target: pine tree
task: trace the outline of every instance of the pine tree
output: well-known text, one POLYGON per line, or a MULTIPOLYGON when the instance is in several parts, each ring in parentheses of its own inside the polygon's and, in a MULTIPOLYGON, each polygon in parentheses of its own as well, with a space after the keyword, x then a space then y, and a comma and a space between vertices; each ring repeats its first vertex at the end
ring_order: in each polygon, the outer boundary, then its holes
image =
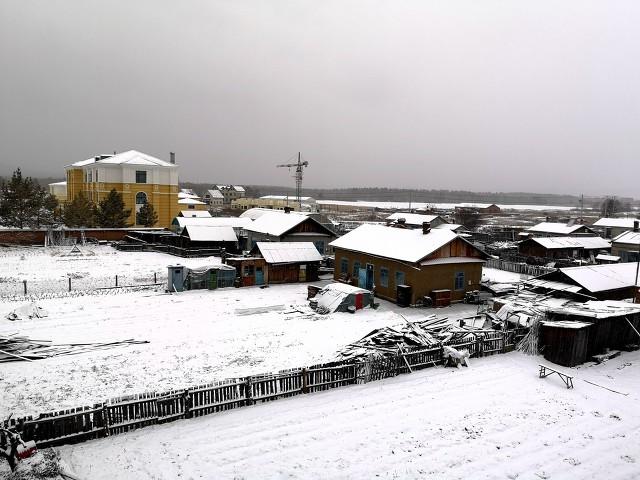
POLYGON ((130 226, 127 221, 131 213, 131 209, 124 209, 125 205, 121 194, 114 189, 112 189, 104 200, 100 201, 96 213, 96 218, 98 226, 106 228, 121 228, 130 226))
POLYGON ((46 190, 35 182, 29 177, 23 177, 19 168, 13 172, 12 177, 7 183, 3 181, 0 185, 0 224, 5 226, 21 228, 31 227, 36 228, 53 221, 54 204, 46 190))
POLYGON ((158 216, 152 204, 147 201, 141 208, 137 216, 136 224, 141 225, 147 227, 152 227, 156 224, 158 220, 158 216))
POLYGON ((65 225, 69 227, 86 227, 90 228, 95 226, 96 210, 95 204, 88 199, 81 190, 75 197, 72 202, 67 204, 64 209, 62 215, 65 225))

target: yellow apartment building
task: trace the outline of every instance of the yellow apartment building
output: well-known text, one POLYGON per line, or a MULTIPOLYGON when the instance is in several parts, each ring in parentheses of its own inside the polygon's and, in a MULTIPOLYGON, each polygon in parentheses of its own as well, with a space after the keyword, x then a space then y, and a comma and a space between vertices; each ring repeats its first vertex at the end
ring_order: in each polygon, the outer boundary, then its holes
POLYGON ((151 156, 134 150, 111 155, 101 155, 66 166, 66 199, 69 203, 81 191, 96 204, 107 196, 112 189, 122 194, 126 209, 132 209, 129 224, 138 225, 136 218, 137 214, 145 203, 151 203, 158 215, 158 222, 155 226, 168 228, 179 212, 178 199, 178 170, 173 152, 169 162, 151 156))

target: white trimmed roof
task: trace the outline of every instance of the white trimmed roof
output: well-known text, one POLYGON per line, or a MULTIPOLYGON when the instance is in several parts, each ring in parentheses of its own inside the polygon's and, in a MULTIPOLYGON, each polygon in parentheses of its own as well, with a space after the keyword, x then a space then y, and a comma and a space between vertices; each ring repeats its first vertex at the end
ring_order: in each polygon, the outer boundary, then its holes
POLYGON ((634 221, 638 221, 638 219, 630 218, 614 218, 604 217, 597 220, 593 225, 597 227, 612 227, 625 228, 632 229, 634 225, 634 221))
POLYGON ((562 268, 559 270, 566 275, 579 285, 591 292, 596 292, 627 288, 635 285, 635 280, 637 262, 625 263, 598 265, 562 268))
POLYGON ((178 217, 175 219, 180 227, 193 226, 206 226, 211 227, 218 226, 238 228, 246 228, 252 224, 252 220, 248 218, 236 217, 212 217, 202 218, 178 217))
POLYGON ((615 237, 611 242, 626 244, 636 245, 640 245, 640 232, 627 231, 615 237))
POLYGON ((170 167, 174 168, 178 166, 135 150, 128 151, 113 155, 98 155, 98 157, 103 157, 99 160, 97 162, 94 157, 89 159, 73 163, 69 166, 76 167, 81 167, 96 163, 99 164, 127 164, 132 165, 155 166, 170 167))
POLYGON ((276 236, 280 236, 292 229, 309 218, 311 218, 306 215, 295 212, 286 213, 270 211, 272 212, 265 213, 255 220, 247 229, 256 232, 276 236))
POLYGON ((548 249, 572 249, 581 248, 589 250, 594 249, 606 249, 611 248, 611 242, 600 237, 592 236, 594 237, 534 237, 523 241, 533 241, 548 249))
POLYGON ((237 242, 237 238, 233 229, 234 228, 223 226, 211 226, 187 225, 182 235, 188 235, 192 241, 207 241, 230 242, 237 242))
POLYGON ((360 226, 329 244, 334 247, 407 262, 416 263, 443 246, 449 243, 458 237, 453 231, 442 229, 433 229, 427 234, 423 234, 421 230, 406 229, 386 226, 365 224, 360 226))
POLYGON ((208 211, 204 210, 196 211, 198 210, 182 210, 180 214, 184 217, 193 218, 209 218, 212 216, 211 215, 208 211))
POLYGON ((257 242, 257 247, 267 263, 288 263, 321 261, 322 257, 312 242, 257 242))
POLYGON ((564 223, 543 222, 538 224, 527 229, 526 232, 538 232, 547 233, 566 234, 570 234, 578 230, 585 225, 579 224, 575 224, 570 226, 564 223))
POLYGON ((387 217, 387 220, 396 221, 401 218, 403 218, 406 220, 406 224, 415 225, 421 225, 425 222, 431 222, 438 218, 438 215, 429 215, 410 213, 396 212, 387 217))

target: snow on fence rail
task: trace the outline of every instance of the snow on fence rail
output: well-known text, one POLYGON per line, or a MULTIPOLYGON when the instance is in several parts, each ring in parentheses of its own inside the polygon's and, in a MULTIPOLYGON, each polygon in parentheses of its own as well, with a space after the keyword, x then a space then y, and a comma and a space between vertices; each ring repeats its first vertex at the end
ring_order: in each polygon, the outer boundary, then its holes
POLYGON ((226 380, 204 385, 158 393, 154 392, 111 399, 103 403, 50 413, 40 414, 39 418, 27 417, 10 420, 9 425, 22 424, 22 436, 25 441, 35 440, 41 448, 83 441, 123 433, 137 428, 205 415, 293 396, 379 380, 443 363, 443 345, 468 349, 471 357, 476 357, 508 352, 514 349, 517 342, 524 336, 526 329, 484 332, 476 335, 474 340, 441 343, 438 347, 415 347, 393 356, 354 363, 344 363, 334 362, 310 367, 284 370, 274 374, 259 375, 226 380))
POLYGON ((515 273, 524 274, 532 276, 539 276, 556 270, 555 268, 542 266, 530 265, 523 263, 506 261, 499 259, 490 259, 485 262, 485 267, 498 269, 515 273))
POLYGON ((20 281, 10 281, 6 282, 0 281, 0 298, 6 298, 35 297, 72 292, 85 292, 102 289, 148 286, 166 283, 168 274, 153 272, 146 275, 138 275, 132 276, 118 275, 107 277, 78 277, 70 276, 66 278, 31 281, 24 280, 20 281))

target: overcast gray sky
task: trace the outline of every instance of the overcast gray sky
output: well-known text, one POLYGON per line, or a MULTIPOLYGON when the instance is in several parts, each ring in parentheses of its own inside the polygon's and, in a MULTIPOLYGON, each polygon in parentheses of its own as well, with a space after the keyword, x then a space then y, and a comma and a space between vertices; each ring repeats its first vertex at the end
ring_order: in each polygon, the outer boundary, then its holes
POLYGON ((182 180, 294 185, 286 170, 274 168, 300 151, 311 164, 304 176, 307 187, 373 186, 626 195, 640 197, 637 186, 640 169, 640 3, 636 0, 495 1, 491 0, 339 1, 94 0, 60 1, 0 0, 0 175, 20 166, 29 175, 63 175, 63 165, 101 153, 136 149, 168 160, 168 151, 176 151, 182 180))

